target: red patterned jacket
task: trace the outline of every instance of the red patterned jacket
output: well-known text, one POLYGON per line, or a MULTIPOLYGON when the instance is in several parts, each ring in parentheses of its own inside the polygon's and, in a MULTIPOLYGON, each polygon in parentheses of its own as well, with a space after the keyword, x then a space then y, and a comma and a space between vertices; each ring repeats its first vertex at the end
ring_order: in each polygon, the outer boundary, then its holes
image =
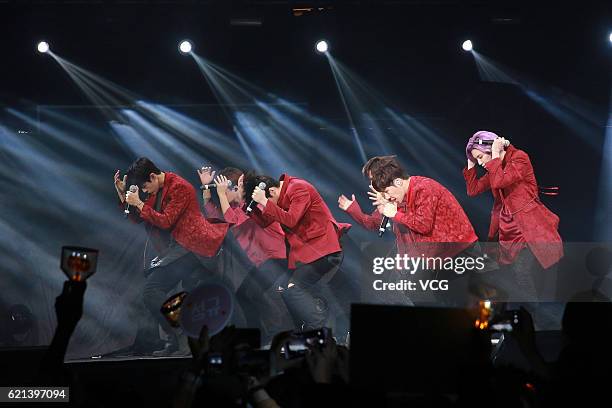
POLYGON ((151 195, 145 203, 139 216, 130 215, 131 219, 136 222, 144 221, 160 229, 170 230, 172 237, 181 245, 190 251, 202 256, 211 257, 217 254, 221 245, 230 226, 228 223, 210 223, 201 213, 198 201, 194 187, 184 179, 174 173, 166 172, 162 194, 162 202, 160 212, 155 211, 156 194, 151 195))
POLYGON ((500 212, 504 203, 515 219, 529 247, 543 268, 548 268, 557 262, 563 255, 562 241, 558 231, 559 217, 549 210, 539 199, 537 182, 529 156, 524 152, 511 145, 507 147, 503 162, 500 158, 490 160, 485 166, 487 174, 478 179, 475 168, 470 169, 464 168, 463 173, 466 182, 468 196, 474 196, 491 189, 494 199, 494 205, 491 214, 491 222, 488 235, 489 240, 497 240, 500 212))
POLYGON ((339 240, 340 236, 352 226, 350 224, 338 223, 316 189, 309 182, 283 174, 280 178, 283 183, 277 205, 269 200, 263 211, 255 210, 253 215, 259 224, 264 227, 275 221, 279 222, 284 228, 286 236, 290 246, 288 261, 290 269, 296 269, 298 263, 310 263, 325 256, 342 250, 339 240))
MULTIPOLYGON (((393 228, 397 241, 398 253, 418 256, 422 254, 432 257, 438 256, 443 257, 456 255, 478 240, 475 232, 467 216, 460 205, 450 191, 433 179, 419 176, 411 176, 409 188, 403 200, 398 206, 398 211, 393 220, 393 228)), ((347 210, 350 216, 366 228, 374 230, 379 228, 382 218, 381 214, 376 211, 369 215, 364 214, 355 200, 347 210)))

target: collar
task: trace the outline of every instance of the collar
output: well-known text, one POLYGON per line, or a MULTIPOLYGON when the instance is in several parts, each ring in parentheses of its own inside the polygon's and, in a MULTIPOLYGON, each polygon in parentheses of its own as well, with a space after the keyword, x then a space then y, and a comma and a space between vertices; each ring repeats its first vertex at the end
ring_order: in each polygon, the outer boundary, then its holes
POLYGON ((283 184, 281 190, 279 194, 278 202, 280 203, 284 197, 290 181, 294 178, 285 173, 284 173, 279 177, 279 181, 283 181, 283 184))

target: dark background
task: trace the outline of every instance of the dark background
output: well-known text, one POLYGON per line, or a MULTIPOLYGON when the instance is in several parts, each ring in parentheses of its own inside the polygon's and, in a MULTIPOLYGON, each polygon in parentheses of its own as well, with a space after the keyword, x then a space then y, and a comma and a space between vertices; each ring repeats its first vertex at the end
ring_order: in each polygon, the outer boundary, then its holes
MULTIPOLYGON (((170 107, 235 139, 228 120, 193 60, 176 52, 179 39, 190 38, 198 54, 266 91, 295 103, 309 113, 310 120, 286 114, 312 137, 303 145, 309 153, 286 168, 279 167, 280 157, 260 149, 264 171, 274 173, 285 170, 319 185, 327 202, 341 222, 350 220, 336 206, 337 195, 356 193, 363 207, 369 209, 359 173, 362 161, 354 145, 343 106, 326 58, 314 52, 314 42, 321 37, 329 40, 333 56, 384 97, 384 103, 367 103, 365 107, 381 129, 391 151, 400 157, 412 174, 434 177, 452 191, 464 207, 482 240, 486 240, 491 202, 489 195, 468 199, 460 172, 465 163, 464 143, 477 129, 496 131, 530 154, 540 186, 560 186, 560 196, 542 199, 561 218, 560 231, 565 241, 597 240, 599 187, 609 184, 609 175, 601 172, 603 146, 611 94, 610 78, 612 14, 607 2, 580 2, 564 6, 512 1, 378 1, 298 2, 236 1, 132 2, 108 1, 88 2, 0 1, 1 50, 0 65, 0 123, 3 127, 1 197, 3 217, 0 241, 3 303, 27 303, 39 320, 41 342, 47 341, 53 324, 52 299, 59 292, 62 276, 57 270, 59 248, 66 243, 101 248, 99 275, 91 283, 100 295, 90 297, 88 320, 80 328, 81 355, 122 345, 133 332, 130 324, 143 282, 140 272, 144 231, 124 223, 115 205, 111 176, 116 168, 126 168, 133 158, 117 140, 105 119, 53 59, 34 50, 39 39, 47 40, 56 54, 130 90, 145 100, 170 107), (461 51, 461 42, 470 37, 477 51, 535 82, 547 97, 545 104, 535 102, 517 85, 481 81, 472 55, 461 51), (415 118, 431 132, 414 136, 389 123, 384 106, 415 118), (231 18, 246 18, 263 22, 259 27, 231 26, 231 18), (323 159, 320 152, 331 154, 346 171, 340 173, 323 159), (572 113, 587 111, 593 119, 587 124, 572 120, 572 113), (43 112, 47 109, 73 121, 61 123, 43 112), (294 8, 315 7, 314 11, 296 17, 294 8), (58 134, 41 129, 39 120, 60 130, 58 134), (311 118, 323 119, 331 128, 317 126, 311 118), (88 147, 90 155, 75 147, 77 141, 88 147), (27 115, 29 122, 10 113, 8 109, 27 115), (439 149, 437 143, 447 145, 454 155, 439 149)), ((356 128, 364 140, 367 156, 386 153, 378 149, 369 126, 357 119, 356 128)), ((170 169, 199 184, 193 165, 177 159, 170 169)), ((232 163, 194 147, 193 156, 221 167, 232 163)), ((356 225, 350 235, 356 245, 370 236, 356 225)), ((346 287, 356 290, 348 271, 346 287)))

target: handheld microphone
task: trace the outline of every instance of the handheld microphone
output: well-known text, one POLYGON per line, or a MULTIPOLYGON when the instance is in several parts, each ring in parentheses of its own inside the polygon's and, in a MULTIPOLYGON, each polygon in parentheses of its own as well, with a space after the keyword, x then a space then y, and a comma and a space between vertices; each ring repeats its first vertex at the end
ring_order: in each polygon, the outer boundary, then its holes
POLYGON ((382 237, 386 230, 387 226, 389 222, 389 218, 387 216, 383 216, 382 219, 381 223, 379 227, 378 234, 379 237, 382 237))
MULTIPOLYGON (((248 205, 246 209, 246 213, 249 214, 251 213, 253 209, 252 207, 255 203, 255 200, 252 199, 248 205)), ((264 190, 265 190, 266 186, 267 185, 263 182, 260 182, 258 186, 259 189, 264 190)))
MULTIPOLYGON (((484 145, 492 145, 494 142, 494 140, 485 140, 479 139, 477 143, 477 144, 484 145)), ((508 147, 510 144, 510 140, 508 139, 506 139, 504 143, 504 147, 508 147)))
MULTIPOLYGON (((126 219, 130 213, 130 209, 129 211, 130 206, 126 201, 126 204, 124 212, 126 219)), ((129 191, 133 193, 137 193, 138 191, 138 186, 134 185, 131 185, 129 189, 129 191)))
MULTIPOLYGON (((211 183, 209 184, 201 185, 200 188, 202 190, 208 190, 213 188, 217 188, 217 184, 215 183, 211 183)), ((231 188, 233 185, 231 180, 228 180, 227 186, 229 187, 227 188, 231 188)))

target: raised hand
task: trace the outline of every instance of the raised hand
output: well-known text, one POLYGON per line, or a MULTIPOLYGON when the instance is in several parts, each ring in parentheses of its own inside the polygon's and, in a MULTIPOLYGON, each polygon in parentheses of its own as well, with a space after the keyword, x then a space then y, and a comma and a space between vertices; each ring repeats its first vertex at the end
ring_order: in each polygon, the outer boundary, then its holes
POLYGON ((266 206, 267 202, 267 198, 266 195, 265 190, 260 189, 259 186, 256 186, 252 194, 251 198, 256 202, 261 205, 266 206))
POLYGON ((345 211, 350 207, 355 200, 355 198, 354 194, 352 194, 352 198, 350 201, 346 196, 342 195, 340 196, 338 200, 339 208, 340 208, 345 211))
POLYGON ((229 181, 224 175, 219 175, 214 179, 214 183, 217 185, 216 189, 219 196, 226 193, 228 189, 228 185, 229 181))
POLYGON ((84 293, 87 285, 85 281, 73 281, 69 280, 64 282, 62 293, 56 298, 55 307, 58 324, 58 330, 65 330, 72 333, 82 316, 83 310, 83 303, 84 293))
POLYGON ((492 147, 492 158, 496 158, 500 157, 502 152, 503 152, 505 147, 506 139, 502 137, 499 137, 494 140, 492 147))
POLYGON ((313 379, 317 383, 331 383, 334 370, 337 358, 337 348, 334 339, 330 336, 325 341, 323 348, 321 350, 318 345, 309 346, 309 351, 306 355, 306 361, 313 379))
POLYGON ((121 180, 120 175, 120 170, 117 170, 114 176, 114 181, 115 187, 118 193, 122 194, 121 195, 125 194, 125 187, 127 179, 127 175, 125 175, 121 180))
POLYGON ((202 185, 211 184, 214 179, 216 172, 217 171, 212 171, 212 167, 208 166, 205 166, 200 169, 197 169, 198 174, 202 185))
POLYGON ((139 197, 138 191, 138 187, 136 185, 136 190, 135 192, 129 191, 126 193, 125 198, 126 201, 129 205, 139 207, 139 206, 142 202, 139 197))
POLYGON ((371 184, 370 186, 370 191, 367 192, 370 200, 371 200, 373 205, 377 207, 377 208, 384 205, 389 201, 384 198, 383 194, 375 190, 371 184))

